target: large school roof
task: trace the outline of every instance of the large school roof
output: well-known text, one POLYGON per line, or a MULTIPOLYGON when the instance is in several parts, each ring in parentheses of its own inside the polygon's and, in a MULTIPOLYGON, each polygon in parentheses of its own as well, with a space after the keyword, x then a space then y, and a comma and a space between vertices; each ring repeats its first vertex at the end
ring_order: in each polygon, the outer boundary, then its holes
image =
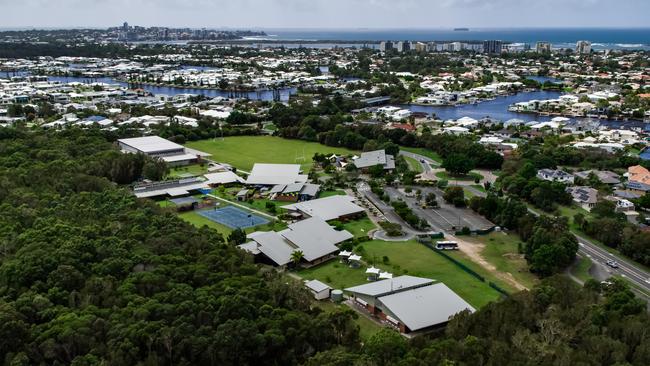
POLYGON ((363 212, 363 208, 353 203, 354 199, 353 197, 345 195, 336 195, 328 197, 302 202, 284 206, 282 208, 293 211, 299 211, 311 217, 318 217, 326 221, 336 219, 345 216, 363 212))
POLYGON ((275 185, 282 184, 287 185, 299 182, 305 182, 308 176, 300 174, 300 165, 296 164, 266 164, 256 163, 248 177, 246 183, 256 185, 275 185))
POLYGON ((375 150, 377 151, 363 152, 360 157, 354 161, 355 166, 360 169, 380 165, 384 167, 384 169, 394 169, 395 167, 394 157, 391 155, 387 155, 384 150, 375 150))
POLYGON ((433 283, 435 280, 411 276, 407 275, 403 275, 398 277, 347 288, 345 290, 352 293, 370 296, 377 297, 427 285, 433 283))
MULTIPOLYGON (((283 265, 291 262, 291 254, 296 250, 302 251, 305 259, 310 262, 318 259, 335 252, 338 251, 337 244, 354 237, 347 231, 337 231, 325 222, 317 218, 311 218, 300 222, 292 224, 285 230, 278 232, 256 232, 248 235, 247 237, 258 244, 257 249, 279 265, 283 265)), ((239 247, 255 254, 249 245, 239 247)))
POLYGON ((464 310, 475 311, 475 309, 454 292, 442 283, 434 284, 380 297, 379 300, 389 312, 393 314, 412 331, 421 329, 445 323, 454 315, 464 310))
POLYGON ((206 184, 225 184, 238 182, 239 183, 243 183, 246 181, 240 177, 236 174, 231 171, 224 171, 226 172, 221 172, 204 174, 204 177, 207 179, 206 184))
POLYGON ((143 137, 129 138, 123 139, 119 139, 118 142, 131 147, 141 152, 146 154, 167 151, 178 150, 182 150, 185 148, 183 146, 158 136, 147 136, 143 137))

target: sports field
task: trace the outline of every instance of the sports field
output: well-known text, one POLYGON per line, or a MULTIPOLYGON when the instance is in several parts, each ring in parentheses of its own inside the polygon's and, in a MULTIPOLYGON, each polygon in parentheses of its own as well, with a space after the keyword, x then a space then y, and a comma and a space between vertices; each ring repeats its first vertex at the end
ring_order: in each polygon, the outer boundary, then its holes
POLYGON ((330 147, 318 143, 299 140, 284 139, 279 137, 267 136, 234 136, 223 139, 212 139, 188 142, 185 146, 212 154, 212 159, 216 161, 230 164, 241 170, 250 171, 255 163, 295 164, 300 163, 305 173, 311 168, 313 155, 316 153, 346 155, 351 155, 358 153, 344 148, 330 147))
MULTIPOLYGON (((397 276, 406 274, 434 279, 444 283, 472 305, 478 308, 500 298, 500 294, 486 283, 480 281, 438 254, 415 241, 399 242, 389 242, 374 240, 362 244, 355 249, 355 253, 362 255, 362 260, 383 270, 388 271, 397 276)), ((333 260, 321 265, 299 271, 299 275, 305 279, 318 279, 335 288, 341 289, 352 286, 367 283, 364 266, 358 269, 353 269, 337 260, 333 260)), ((496 283, 507 291, 514 292, 514 289, 503 283, 474 263, 462 253, 453 253, 455 258, 474 270, 487 279, 496 283)))
POLYGON ((226 226, 232 229, 243 229, 268 223, 268 220, 259 216, 247 212, 233 206, 226 206, 226 207, 200 211, 198 211, 198 214, 211 220, 226 226))

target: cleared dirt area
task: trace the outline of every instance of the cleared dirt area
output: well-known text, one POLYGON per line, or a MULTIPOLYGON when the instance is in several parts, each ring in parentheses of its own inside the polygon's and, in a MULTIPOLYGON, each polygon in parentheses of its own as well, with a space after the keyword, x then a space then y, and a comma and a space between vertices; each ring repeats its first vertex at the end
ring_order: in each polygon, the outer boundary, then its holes
POLYGON ((495 266, 486 260, 481 253, 485 248, 485 244, 476 241, 466 240, 462 237, 446 235, 448 241, 449 240, 458 242, 459 249, 473 261, 488 271, 495 276, 511 285, 519 290, 527 290, 528 288, 518 281, 511 273, 498 270, 495 266))

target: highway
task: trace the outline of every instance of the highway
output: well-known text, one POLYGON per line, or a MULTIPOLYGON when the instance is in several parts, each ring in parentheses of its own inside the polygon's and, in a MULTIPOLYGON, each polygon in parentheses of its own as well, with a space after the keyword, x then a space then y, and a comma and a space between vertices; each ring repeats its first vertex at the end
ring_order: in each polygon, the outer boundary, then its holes
MULTIPOLYGON (((611 275, 618 275, 626 279, 635 286, 631 288, 642 298, 650 303, 650 273, 640 266, 607 251, 588 239, 578 235, 574 234, 579 243, 578 255, 588 258, 597 265, 605 266, 611 275), (612 268, 606 265, 609 260, 618 262, 618 268, 612 268)), ((437 167, 438 163, 422 155, 404 151, 400 151, 400 154, 416 159, 422 165, 425 170, 431 170, 430 163, 437 167)), ((538 217, 539 213, 529 208, 530 212, 538 217)))

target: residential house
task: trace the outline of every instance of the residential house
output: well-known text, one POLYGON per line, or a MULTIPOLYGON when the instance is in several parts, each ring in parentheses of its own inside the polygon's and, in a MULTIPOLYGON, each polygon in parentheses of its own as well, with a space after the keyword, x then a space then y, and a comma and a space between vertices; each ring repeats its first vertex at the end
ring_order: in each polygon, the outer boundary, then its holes
POLYGON ((538 171, 537 176, 540 179, 548 181, 559 182, 567 184, 574 184, 574 176, 568 173, 561 170, 542 169, 538 171))
POLYGON ((577 186, 573 187, 567 187, 566 190, 572 197, 574 202, 584 209, 590 211, 595 206, 598 201, 598 191, 593 188, 585 186, 577 186))

